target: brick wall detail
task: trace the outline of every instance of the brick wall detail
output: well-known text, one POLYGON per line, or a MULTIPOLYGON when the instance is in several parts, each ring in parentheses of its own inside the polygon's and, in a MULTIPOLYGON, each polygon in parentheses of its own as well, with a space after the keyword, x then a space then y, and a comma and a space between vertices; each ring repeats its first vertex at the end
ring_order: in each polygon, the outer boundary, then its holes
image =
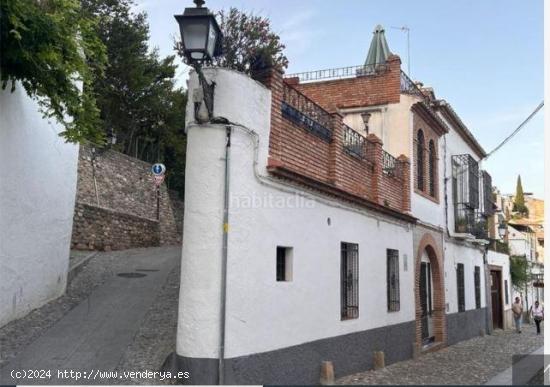
POLYGON ((413 167, 414 187, 415 192, 420 195, 437 203, 439 203, 439 186, 438 182, 439 172, 439 167, 438 142, 440 135, 424 120, 417 114, 413 112, 413 157, 414 163, 413 167), (423 168, 424 172, 423 177, 423 190, 418 189, 418 134, 419 130, 422 130, 424 137, 423 154, 424 152, 423 168), (430 141, 434 141, 435 151, 434 184, 434 196, 430 195, 429 184, 429 156, 430 158, 429 147, 430 141))
POLYGON ((332 113, 344 108, 351 108, 394 103, 400 103, 401 61, 397 55, 393 55, 388 58, 387 65, 387 69, 377 74, 344 79, 340 79, 307 83, 299 83, 297 78, 290 78, 285 81, 320 105, 326 110, 332 113))
MULTIPOLYGON (((335 188, 353 196, 402 213, 410 212, 410 163, 407 157, 402 155, 397 158, 395 172, 391 174, 384 173, 382 163, 382 142, 375 134, 369 134, 363 141, 362 157, 352 154, 344 148, 343 137, 344 125, 340 114, 336 112, 329 113, 332 136, 330 141, 323 139, 283 116, 281 110, 285 88, 293 88, 292 81, 284 80, 281 73, 275 70, 265 74, 259 81, 270 88, 272 92, 271 121, 268 168, 273 172, 284 170, 316 182, 335 188)), ((398 103, 399 99, 399 59, 392 61, 384 77, 386 81, 390 74, 397 73, 397 83, 394 85, 398 103)), ((322 107, 323 101, 315 100, 315 93, 310 93, 307 97, 322 107)), ((391 95, 391 101, 395 103, 395 96, 391 95)), ((377 85, 380 81, 368 81, 377 85)), ((354 79, 371 78, 369 76, 354 79)), ((323 85, 332 83, 323 81, 323 85)), ((388 93, 382 99, 387 100, 388 93)), ((374 78, 382 78, 374 74, 374 78)), ((396 82, 390 77, 390 82, 396 82)), ((365 95, 370 93, 362 91, 365 95)), ((302 112, 307 115, 308 111, 302 112)))

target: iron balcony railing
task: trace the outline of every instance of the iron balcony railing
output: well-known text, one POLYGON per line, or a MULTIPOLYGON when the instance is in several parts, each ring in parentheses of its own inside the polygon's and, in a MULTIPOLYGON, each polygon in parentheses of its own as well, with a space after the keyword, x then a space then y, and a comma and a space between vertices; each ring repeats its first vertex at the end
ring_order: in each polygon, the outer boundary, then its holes
POLYGON ((283 83, 283 99, 281 109, 284 117, 307 130, 326 141, 331 141, 332 137, 331 122, 330 114, 310 99, 292 87, 283 83))
POLYGON ((481 203, 483 214, 487 216, 491 216, 495 213, 495 208, 493 195, 492 188, 492 179, 490 174, 486 171, 481 171, 481 191, 482 199, 481 203))
POLYGON ((479 164, 470 154, 452 155, 452 179, 453 197, 455 205, 459 207, 461 206, 477 210, 479 207, 480 197, 479 190, 480 186, 479 171, 479 164))
POLYGON ((366 138, 362 135, 351 128, 345 124, 343 124, 343 146, 346 151, 350 154, 363 159, 367 159, 366 148, 366 138))
POLYGON ((350 66, 346 67, 319 70, 290 74, 283 76, 286 78, 298 78, 302 82, 312 82, 321 80, 325 80, 349 78, 373 75, 377 75, 388 70, 388 63, 377 63, 379 64, 350 66))
POLYGON ((457 205, 455 208, 455 232, 463 234, 471 234, 477 239, 489 240, 487 217, 482 214, 482 212, 475 210, 463 205, 457 205))
POLYGON ((393 177, 398 177, 397 172, 397 168, 399 161, 394 157, 386 151, 382 151, 382 167, 383 173, 393 177))
POLYGON ((417 84, 408 77, 406 73, 401 70, 400 77, 400 89, 402 93, 411 95, 415 95, 423 99, 426 99, 426 96, 424 94, 417 85, 417 84))

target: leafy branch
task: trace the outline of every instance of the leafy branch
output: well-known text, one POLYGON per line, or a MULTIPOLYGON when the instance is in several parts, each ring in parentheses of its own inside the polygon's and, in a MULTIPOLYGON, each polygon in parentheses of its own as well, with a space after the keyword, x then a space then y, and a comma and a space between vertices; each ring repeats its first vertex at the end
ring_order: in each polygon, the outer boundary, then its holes
POLYGON ((101 128, 101 122, 92 87, 95 78, 89 66, 94 65, 101 72, 106 62, 105 48, 94 32, 95 20, 82 15, 79 0, 1 0, 0 5, 0 38, 2 54, 0 60, 0 79, 3 90, 11 83, 10 91, 14 92, 18 81, 29 96, 37 100, 41 111, 46 118, 54 118, 65 127, 61 134, 67 141, 76 142, 87 140, 98 142, 104 142, 104 134, 101 128))

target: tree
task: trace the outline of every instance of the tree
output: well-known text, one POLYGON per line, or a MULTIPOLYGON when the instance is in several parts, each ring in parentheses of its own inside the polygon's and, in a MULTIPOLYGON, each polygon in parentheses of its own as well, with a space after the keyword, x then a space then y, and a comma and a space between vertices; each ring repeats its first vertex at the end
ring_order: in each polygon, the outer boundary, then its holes
POLYGON ((519 212, 521 216, 528 216, 528 209, 525 203, 524 195, 521 181, 521 177, 522 176, 518 175, 517 182, 516 190, 516 194, 514 198, 513 211, 519 212))
POLYGON ((15 90, 17 82, 21 83, 27 94, 38 101, 41 110, 45 117, 55 119, 65 127, 61 135, 68 141, 74 142, 88 140, 99 142, 103 141, 103 133, 100 129, 100 119, 92 87, 96 75, 101 75, 105 64, 105 47, 95 34, 95 19, 82 14, 79 0, 2 0, 0 4, 0 38, 2 54, 0 58, 0 75, 3 90, 11 81, 11 92, 15 90), (96 68, 95 72, 90 71, 91 64, 96 68))
POLYGON ((531 281, 531 277, 530 270, 528 262, 524 256, 510 256, 510 268, 511 280, 512 284, 517 291, 523 291, 528 283, 531 281))
POLYGON ((117 137, 116 149, 131 156, 150 162, 165 162, 167 169, 167 182, 170 188, 176 188, 183 194, 186 137, 183 131, 185 120, 186 93, 182 88, 175 87, 175 75, 177 66, 174 62, 175 56, 159 57, 158 50, 149 48, 149 29, 146 13, 132 13, 133 0, 82 0, 83 9, 89 16, 98 19, 94 30, 106 47, 108 66, 104 69, 104 77, 97 77, 97 81, 93 85, 105 130, 113 130, 117 137))
MULTIPOLYGON (((213 65, 232 69, 251 75, 255 72, 272 66, 282 71, 288 67, 288 60, 283 53, 285 47, 280 41, 280 37, 271 30, 270 22, 268 18, 240 11, 233 7, 227 12, 223 10, 218 13, 219 24, 223 34, 222 46, 223 50, 223 55, 213 60, 213 65)), ((177 41, 176 46, 179 55, 183 57, 183 45, 177 41)))

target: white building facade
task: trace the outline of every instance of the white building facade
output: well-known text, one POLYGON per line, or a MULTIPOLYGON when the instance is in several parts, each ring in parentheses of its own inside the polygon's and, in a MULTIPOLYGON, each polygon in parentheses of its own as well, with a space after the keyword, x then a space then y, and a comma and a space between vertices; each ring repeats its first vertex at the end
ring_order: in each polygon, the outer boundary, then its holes
MULTIPOLYGON (((272 177, 268 172, 271 98, 270 90, 245 75, 227 70, 208 70, 208 77, 216 83, 215 115, 233 122, 228 133, 226 125, 215 124, 199 125, 187 122, 188 144, 186 182, 186 198, 177 351, 179 368, 191 371, 192 383, 217 383, 221 341, 223 339, 224 383, 289 383, 318 381, 321 361, 331 360, 341 376, 367 368, 372 361, 374 351, 383 350, 388 363, 412 357, 415 332, 413 222, 410 216, 394 216, 347 203, 272 177), (229 213, 225 295, 221 297, 224 246, 222 229, 224 208, 225 161, 229 162, 229 213), (390 255, 392 264, 392 278, 399 294, 389 308, 387 296, 390 255), (226 307, 223 334, 220 325, 223 299, 226 307)), ((197 84, 193 77, 188 87, 191 93, 197 84)), ((193 118, 191 101, 187 117, 193 118)))
MULTIPOLYGON (((187 119, 188 142, 181 284, 176 366, 191 373, 189 383, 274 384, 318 383, 321 361, 333 361, 336 377, 372 368, 375 352, 383 351, 386 365, 492 331, 492 283, 498 284, 499 315, 503 318, 506 306, 503 286, 510 277, 502 274, 493 282, 493 271, 510 272, 504 256, 493 255, 489 263, 487 218, 493 214, 491 177, 479 167, 485 152, 451 108, 428 90, 419 88, 400 70, 400 58, 390 54, 382 64, 366 64, 354 70, 340 69, 285 76, 272 69, 256 74, 256 81, 240 73, 222 69, 205 69, 206 78, 216 83, 213 121, 202 125, 194 122, 195 101, 189 100, 187 119)), ((189 84, 189 95, 194 95, 198 82, 193 74, 189 84)))
POLYGON ((43 117, 36 102, 27 96, 19 83, 13 94, 7 89, 0 92, 0 114, 2 121, 0 132, 0 163, 4 166, 0 172, 0 326, 23 316, 32 310, 61 295, 65 290, 69 261, 69 253, 76 188, 77 174, 78 145, 68 144, 58 135, 62 129, 57 123, 51 123, 43 117))

